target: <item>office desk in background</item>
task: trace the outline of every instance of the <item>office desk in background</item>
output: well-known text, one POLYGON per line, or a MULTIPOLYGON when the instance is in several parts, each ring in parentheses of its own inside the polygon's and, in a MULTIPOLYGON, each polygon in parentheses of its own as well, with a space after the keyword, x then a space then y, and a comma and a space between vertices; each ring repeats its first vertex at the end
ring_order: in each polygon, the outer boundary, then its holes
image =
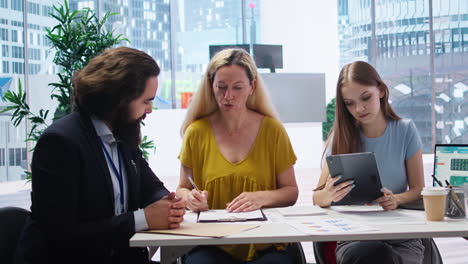
MULTIPOLYGON (((406 224, 396 221, 395 223, 387 222, 383 224, 379 224, 375 222, 366 222, 366 213, 360 213, 355 214, 347 212, 339 212, 331 209, 327 209, 327 215, 285 217, 286 220, 299 220, 303 221, 317 219, 316 217, 342 218, 351 219, 354 221, 361 221, 356 219, 364 219, 361 223, 377 228, 377 230, 362 232, 356 232, 329 234, 316 234, 312 235, 303 233, 286 223, 265 223, 256 228, 227 237, 217 238, 197 237, 143 233, 137 233, 130 240, 130 246, 134 247, 157 246, 161 247, 161 264, 170 263, 178 257, 187 252, 192 248, 199 245, 238 244, 261 243, 300 242, 311 241, 332 241, 363 240, 399 239, 422 238, 447 237, 468 237, 468 220, 447 220, 440 222, 428 222, 424 221, 424 211, 419 211, 398 209, 397 211, 415 217, 411 219, 420 219, 406 224)), ((275 208, 265 210, 266 213, 276 211, 275 208)), ((369 213, 368 219, 371 219, 375 214, 369 213)))

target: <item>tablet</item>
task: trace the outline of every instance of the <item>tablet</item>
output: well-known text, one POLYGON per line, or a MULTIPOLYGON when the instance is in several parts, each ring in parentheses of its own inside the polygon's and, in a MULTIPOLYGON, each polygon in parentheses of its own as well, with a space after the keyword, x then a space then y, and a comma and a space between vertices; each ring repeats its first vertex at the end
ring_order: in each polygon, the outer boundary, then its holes
POLYGON ((338 202, 333 202, 332 205, 358 205, 372 202, 379 197, 383 195, 381 191, 382 186, 374 153, 370 152, 364 152, 360 153, 332 155, 326 157, 327 164, 331 175, 333 177, 338 175, 342 175, 342 178, 335 183, 335 185, 345 181, 354 180, 355 187, 341 200, 338 202))

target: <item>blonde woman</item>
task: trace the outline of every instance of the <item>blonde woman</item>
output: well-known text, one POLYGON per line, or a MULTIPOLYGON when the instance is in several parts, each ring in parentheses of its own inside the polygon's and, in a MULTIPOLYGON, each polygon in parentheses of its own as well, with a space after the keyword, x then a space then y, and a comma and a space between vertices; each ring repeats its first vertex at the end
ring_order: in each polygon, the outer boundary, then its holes
MULTIPOLYGON (((247 52, 241 49, 226 49, 216 54, 211 61, 205 74, 200 88, 195 95, 182 126, 181 132, 184 138, 180 155, 181 167, 180 181, 177 191, 178 196, 187 202, 188 208, 194 211, 202 211, 210 209, 226 209, 233 212, 250 211, 260 208, 290 206, 297 201, 298 191, 293 168, 296 158, 285 129, 279 121, 252 59, 247 52), (188 176, 193 177, 195 183, 201 191, 195 190, 189 181, 188 176)), ((255 263, 292 263, 293 257, 287 244, 263 244, 254 245, 199 246, 194 249, 185 257, 185 263, 243 263, 251 261, 255 263)))

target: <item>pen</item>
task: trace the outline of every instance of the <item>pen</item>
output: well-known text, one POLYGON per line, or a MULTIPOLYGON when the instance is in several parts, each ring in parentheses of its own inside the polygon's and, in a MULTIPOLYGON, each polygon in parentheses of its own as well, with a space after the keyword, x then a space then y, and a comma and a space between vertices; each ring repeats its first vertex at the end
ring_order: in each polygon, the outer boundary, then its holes
POLYGON ((450 197, 454 202, 456 206, 459 211, 460 212, 464 214, 463 206, 458 196, 453 189, 452 185, 446 180, 445 181, 445 182, 450 189, 449 191, 450 193, 450 197))
POLYGON ((431 175, 435 182, 441 187, 443 187, 442 183, 438 180, 434 174, 431 175))
POLYGON ((186 174, 186 176, 189 181, 195 190, 199 191, 199 190, 194 181, 191 175, 190 174, 186 174))

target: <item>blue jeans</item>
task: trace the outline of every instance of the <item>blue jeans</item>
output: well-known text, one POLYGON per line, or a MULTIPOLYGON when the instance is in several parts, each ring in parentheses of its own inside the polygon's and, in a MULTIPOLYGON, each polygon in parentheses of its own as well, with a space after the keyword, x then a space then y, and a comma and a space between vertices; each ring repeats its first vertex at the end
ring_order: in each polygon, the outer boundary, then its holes
POLYGON ((265 263, 292 264, 294 263, 294 255, 290 246, 284 251, 278 251, 275 249, 273 247, 259 253, 259 257, 255 260, 246 262, 236 259, 231 255, 218 247, 214 246, 198 246, 193 249, 187 254, 184 257, 183 263, 188 264, 213 264, 217 263, 230 264, 241 264, 245 263, 252 264, 261 264, 265 263))

